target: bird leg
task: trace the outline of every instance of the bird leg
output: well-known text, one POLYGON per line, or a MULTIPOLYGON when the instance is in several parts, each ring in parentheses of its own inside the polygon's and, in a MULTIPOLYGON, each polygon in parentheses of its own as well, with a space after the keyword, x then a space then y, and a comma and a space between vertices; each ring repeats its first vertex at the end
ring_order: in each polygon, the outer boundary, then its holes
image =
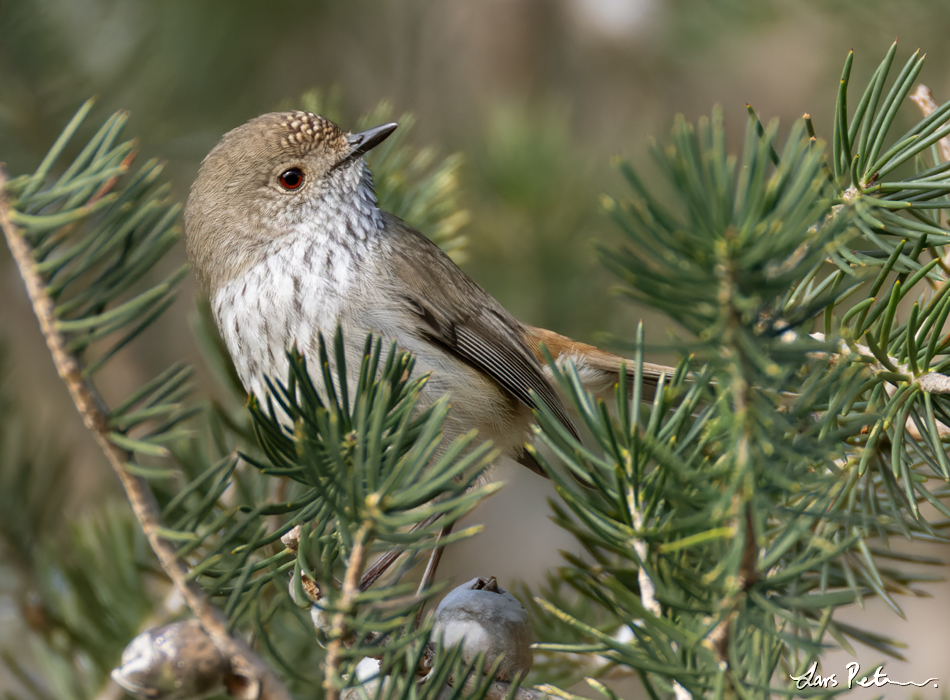
POLYGON ((444 538, 448 536, 453 530, 454 523, 450 523, 442 527, 436 539, 436 545, 431 554, 419 586, 417 590, 417 595, 421 594, 424 590, 430 586, 435 577, 436 571, 446 546, 437 544, 444 538))
MULTIPOLYGON (((440 541, 451 533, 454 523, 450 523, 442 527, 436 539, 436 545, 431 554, 419 586, 417 590, 417 595, 421 595, 431 584, 435 577, 436 571, 445 549, 445 545, 439 545, 440 541)), ((415 630, 419 627, 425 607, 425 602, 420 606, 415 619, 415 630)))
MULTIPOLYGON (((360 591, 365 591, 373 585, 392 565, 406 550, 398 547, 394 547, 386 552, 381 556, 366 570, 361 579, 360 584, 360 591)), ((427 518, 413 526, 410 530, 411 533, 430 525, 438 520, 442 514, 437 514, 427 518)), ((428 565, 426 571, 428 573, 429 567, 428 565)), ((442 530, 439 536, 442 537, 442 530)), ((432 560, 430 556, 430 566, 432 560)))

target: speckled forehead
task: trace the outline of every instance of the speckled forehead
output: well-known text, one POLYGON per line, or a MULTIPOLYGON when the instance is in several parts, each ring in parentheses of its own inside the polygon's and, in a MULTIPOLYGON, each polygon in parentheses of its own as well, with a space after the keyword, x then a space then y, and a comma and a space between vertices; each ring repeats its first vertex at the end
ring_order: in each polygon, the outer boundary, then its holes
POLYGON ((286 131, 281 137, 281 145, 285 147, 295 147, 307 151, 322 143, 332 147, 344 147, 346 138, 342 131, 332 122, 318 115, 302 111, 294 111, 286 114, 283 121, 286 131))

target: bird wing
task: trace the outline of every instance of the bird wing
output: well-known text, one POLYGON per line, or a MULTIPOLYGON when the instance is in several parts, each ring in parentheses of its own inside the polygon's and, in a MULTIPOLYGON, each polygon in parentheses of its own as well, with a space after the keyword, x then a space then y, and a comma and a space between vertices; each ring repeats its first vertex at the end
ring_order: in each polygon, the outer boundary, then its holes
POLYGON ((525 341, 524 328, 492 297, 466 275, 436 246, 424 236, 397 218, 387 214, 388 243, 392 252, 393 272, 406 283, 402 302, 419 319, 423 335, 467 363, 484 372, 524 404, 535 409, 540 407, 538 401, 549 408, 563 426, 573 435, 577 433, 563 404, 525 341))

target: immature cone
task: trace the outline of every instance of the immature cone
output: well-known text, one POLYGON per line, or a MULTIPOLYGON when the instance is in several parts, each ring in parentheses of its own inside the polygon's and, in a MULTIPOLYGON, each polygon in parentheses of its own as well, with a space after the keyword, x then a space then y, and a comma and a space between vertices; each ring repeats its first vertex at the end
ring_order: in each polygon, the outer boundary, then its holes
POLYGON ((207 634, 195 619, 150 629, 135 637, 123 651, 120 667, 112 671, 111 678, 132 695, 147 700, 186 700, 204 697, 224 691, 225 676, 228 670, 228 664, 207 634))
POLYGON ((301 588, 305 598, 301 598, 293 578, 289 583, 289 591, 292 601, 300 607, 309 607, 312 620, 315 628, 329 635, 331 626, 331 622, 328 614, 325 609, 326 600, 316 582, 305 574, 301 574, 301 588))
POLYGON ((499 681, 509 681, 529 673, 533 660, 531 645, 532 631, 527 611, 514 596, 497 586, 495 578, 476 578, 450 592, 438 606, 431 637, 445 648, 461 644, 463 661, 470 663, 478 654, 484 654, 486 667, 491 666, 499 656, 503 658, 494 678, 499 681))

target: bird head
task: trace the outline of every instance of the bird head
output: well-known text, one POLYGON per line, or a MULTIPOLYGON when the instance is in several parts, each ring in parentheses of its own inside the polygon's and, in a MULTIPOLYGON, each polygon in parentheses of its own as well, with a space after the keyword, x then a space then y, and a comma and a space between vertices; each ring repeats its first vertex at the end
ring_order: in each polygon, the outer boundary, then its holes
POLYGON ((396 123, 384 124, 359 133, 346 133, 329 120, 305 111, 264 114, 228 132, 202 162, 183 215, 186 247, 201 286, 208 294, 259 261, 275 240, 302 231, 312 234, 344 228, 357 237, 366 235, 367 222, 378 216, 370 172, 363 161, 363 155, 386 139, 398 127, 396 123))

